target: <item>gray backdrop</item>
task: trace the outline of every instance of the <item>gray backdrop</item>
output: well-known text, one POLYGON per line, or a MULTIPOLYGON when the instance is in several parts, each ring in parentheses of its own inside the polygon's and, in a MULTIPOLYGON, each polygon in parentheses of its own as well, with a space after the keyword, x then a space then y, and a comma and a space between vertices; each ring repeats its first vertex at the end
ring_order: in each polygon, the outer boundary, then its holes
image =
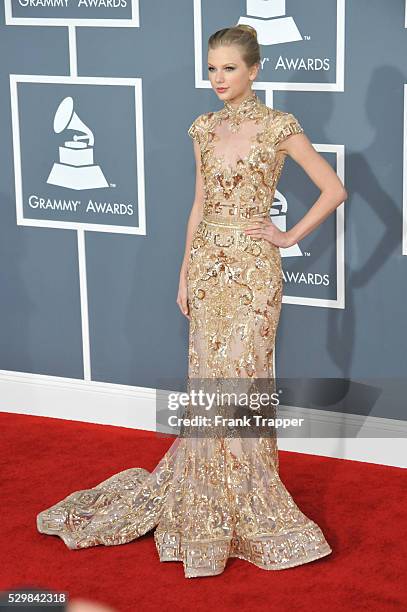
MULTIPOLYGON (((277 338, 277 375, 287 377, 343 378, 363 382, 346 407, 349 412, 404 419, 406 394, 407 288, 406 277, 407 257, 402 254, 403 112, 407 41, 403 0, 362 0, 346 3, 344 69, 345 91, 274 91, 273 106, 295 113, 312 142, 345 146, 345 183, 349 196, 345 206, 345 309, 284 303, 277 338)), ((197 114, 222 107, 214 92, 195 83, 193 0, 140 0, 140 27, 76 27, 77 68, 79 77, 142 78, 146 235, 89 231, 85 232, 91 373, 91 380, 155 388, 163 378, 186 376, 188 324, 176 305, 179 269, 184 251, 186 223, 194 195, 194 157, 187 129, 197 114)), ((9 75, 69 75, 68 29, 55 26, 5 25, 4 13, 0 10, 0 255, 0 369, 82 379, 83 367, 77 237, 76 230, 17 225, 14 157, 9 75)), ((122 183, 133 183, 137 162, 125 135, 134 132, 134 118, 120 107, 120 96, 99 98, 96 91, 88 97, 84 93, 78 114, 87 125, 100 122, 97 159, 116 176, 125 169, 122 183), (103 141, 118 140, 113 155, 103 141)), ((24 180, 35 180, 42 168, 47 173, 62 141, 51 132, 56 104, 67 92, 38 92, 38 84, 31 85, 30 95, 20 99, 20 130, 24 130, 21 154, 24 180), (49 135, 41 122, 49 115, 49 135), (38 165, 30 178, 30 160, 38 165)), ((289 158, 279 186, 297 205, 296 216, 311 206, 319 192, 289 158)), ((333 40, 323 35, 329 14, 302 10, 299 2, 286 2, 287 13, 308 21, 303 28, 315 43, 314 54, 323 57, 333 40)), ((218 3, 207 2, 203 14, 204 59, 208 32, 229 25, 237 2, 224 0, 220 9, 218 3)), ((330 246, 333 217, 319 231, 322 254, 330 246)), ((315 75, 285 74, 286 83, 313 80, 315 75)), ((310 236, 304 249, 315 245, 316 236, 310 236)), ((134 189, 133 198, 137 211, 141 204, 134 189)), ((319 80, 331 81, 331 69, 319 80)), ((23 14, 14 1, 15 17, 23 14)), ((327 257, 326 268, 332 270, 333 261, 327 257)), ((300 295, 307 296, 311 288, 305 287, 300 295)))

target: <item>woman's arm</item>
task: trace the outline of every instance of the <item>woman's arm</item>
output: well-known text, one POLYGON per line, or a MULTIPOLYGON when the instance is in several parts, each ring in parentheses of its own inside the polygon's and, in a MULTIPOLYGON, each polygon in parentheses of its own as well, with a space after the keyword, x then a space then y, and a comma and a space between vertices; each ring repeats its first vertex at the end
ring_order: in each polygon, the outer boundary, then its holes
POLYGON ((299 164, 314 183, 322 192, 313 205, 301 219, 290 229, 285 232, 278 229, 269 218, 254 223, 252 227, 244 231, 254 238, 262 238, 268 240, 279 247, 285 248, 294 245, 310 233, 317 227, 346 199, 348 195, 343 184, 336 173, 324 158, 314 148, 311 142, 305 133, 296 133, 289 136, 279 143, 277 150, 289 155, 299 164))
POLYGON ((188 299, 187 275, 189 259, 193 236, 196 229, 203 216, 204 189, 201 171, 201 161, 200 146, 194 139, 194 151, 196 163, 196 177, 195 196, 187 226, 185 251, 180 271, 178 292, 176 301, 182 313, 190 320, 189 304, 188 299))
POLYGON ((181 267, 180 274, 186 276, 192 240, 195 231, 203 216, 204 189, 201 171, 201 157, 199 144, 195 141, 193 141, 194 152, 196 165, 195 196, 187 226, 185 251, 181 267))
POLYGON ((321 194, 313 205, 296 225, 286 232, 291 239, 291 243, 295 244, 306 236, 322 223, 348 196, 347 192, 342 182, 325 158, 316 151, 306 134, 302 133, 293 135, 285 139, 277 149, 287 154, 302 167, 306 173, 320 190, 321 194))

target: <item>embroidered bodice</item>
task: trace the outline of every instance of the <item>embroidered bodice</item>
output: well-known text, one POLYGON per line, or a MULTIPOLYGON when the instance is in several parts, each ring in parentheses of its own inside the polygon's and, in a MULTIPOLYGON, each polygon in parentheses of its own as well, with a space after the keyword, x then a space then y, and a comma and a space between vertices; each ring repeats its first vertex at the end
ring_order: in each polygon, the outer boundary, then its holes
POLYGON ((292 113, 270 108, 261 101, 253 91, 249 96, 243 99, 237 107, 233 107, 228 101, 224 101, 224 107, 218 111, 205 113, 197 117, 189 128, 188 133, 199 145, 201 154, 201 172, 203 177, 205 194, 204 207, 204 218, 210 221, 219 221, 232 224, 246 221, 261 216, 267 216, 274 201, 274 193, 281 174, 286 156, 285 152, 277 148, 280 142, 291 135, 305 131, 292 113))

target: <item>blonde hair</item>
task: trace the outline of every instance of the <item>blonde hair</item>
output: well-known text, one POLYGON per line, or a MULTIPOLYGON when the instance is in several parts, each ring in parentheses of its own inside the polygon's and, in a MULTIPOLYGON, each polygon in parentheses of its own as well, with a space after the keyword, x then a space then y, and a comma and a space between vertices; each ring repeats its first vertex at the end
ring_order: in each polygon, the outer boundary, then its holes
POLYGON ((249 69, 255 64, 260 63, 261 59, 260 54, 260 47, 257 38, 257 31, 252 26, 244 24, 237 24, 231 27, 219 30, 210 36, 208 40, 208 49, 214 49, 224 45, 237 45, 241 47, 242 51, 242 58, 249 69))

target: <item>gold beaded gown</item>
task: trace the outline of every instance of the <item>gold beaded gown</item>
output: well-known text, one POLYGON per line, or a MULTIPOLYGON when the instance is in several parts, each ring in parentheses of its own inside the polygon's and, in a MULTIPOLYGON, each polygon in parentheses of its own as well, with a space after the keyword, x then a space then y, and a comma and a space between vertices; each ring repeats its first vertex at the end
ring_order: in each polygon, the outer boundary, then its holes
MULTIPOLYGON (((304 564, 330 554, 331 549, 318 525, 302 513, 279 477, 276 436, 242 437, 226 436, 177 437, 151 473, 141 467, 133 467, 116 474, 92 488, 76 491, 37 515, 37 528, 41 533, 59 536, 70 549, 129 543, 152 529, 160 561, 182 561, 186 578, 222 574, 229 557, 238 557, 266 570, 278 570, 304 564)), ((189 342, 188 379, 254 380, 258 378, 274 380, 273 362, 275 338, 281 307, 283 279, 279 248, 264 239, 255 239, 242 231, 256 219, 269 216, 277 183, 282 171, 286 154, 277 146, 285 139, 304 130, 293 114, 269 108, 252 92, 235 108, 226 101, 221 110, 200 115, 193 122, 187 133, 199 144, 205 197, 202 220, 194 232, 188 266, 189 342)))

